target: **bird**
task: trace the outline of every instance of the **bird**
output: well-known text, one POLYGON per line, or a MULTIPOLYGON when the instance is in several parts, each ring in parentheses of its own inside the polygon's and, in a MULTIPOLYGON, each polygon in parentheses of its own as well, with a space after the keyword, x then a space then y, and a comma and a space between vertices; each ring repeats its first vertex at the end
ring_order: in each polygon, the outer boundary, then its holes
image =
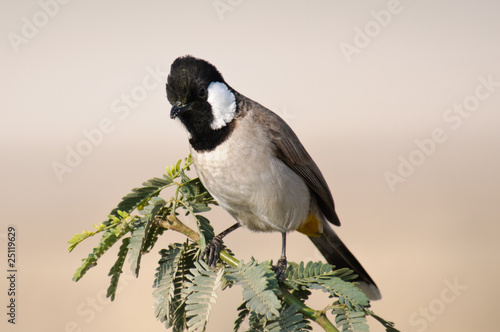
POLYGON ((193 164, 202 184, 222 208, 236 220, 235 224, 213 238, 201 256, 209 265, 215 266, 219 258, 219 253, 223 246, 223 237, 243 226, 254 232, 278 232, 282 234, 282 252, 274 269, 279 281, 283 279, 287 268, 286 245, 287 233, 297 231, 309 237, 328 262, 338 268, 348 268, 354 271, 358 287, 372 300, 381 299, 380 291, 373 280, 336 234, 331 226, 340 226, 331 192, 320 170, 289 125, 274 112, 233 89, 225 80, 217 68, 206 60, 187 55, 175 59, 171 65, 166 85, 167 98, 171 106, 170 117, 180 121, 187 131, 193 164))

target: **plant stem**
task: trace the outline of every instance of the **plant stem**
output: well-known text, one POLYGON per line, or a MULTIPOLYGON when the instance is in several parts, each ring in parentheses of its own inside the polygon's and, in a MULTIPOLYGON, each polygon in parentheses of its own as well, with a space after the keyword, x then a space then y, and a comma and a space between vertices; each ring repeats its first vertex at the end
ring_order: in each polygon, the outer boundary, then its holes
POLYGON ((281 292, 281 296, 285 301, 288 305, 293 305, 299 308, 299 312, 308 317, 314 321, 322 327, 325 331, 330 332, 339 332, 337 328, 333 325, 327 317, 324 311, 319 310, 315 310, 307 306, 302 302, 293 296, 288 290, 281 286, 280 288, 281 292))
MULTIPOLYGON (((280 289, 281 294, 277 294, 289 305, 292 305, 298 307, 301 313, 317 323, 319 325, 327 332, 339 332, 338 330, 327 317, 324 311, 312 309, 293 296, 288 290, 281 286, 280 289)), ((170 215, 165 219, 157 219, 156 221, 159 227, 179 232, 185 235, 193 241, 199 243, 200 237, 198 233, 183 223, 174 215, 170 215)), ((220 259, 225 262, 230 266, 237 267, 239 263, 239 260, 232 256, 225 250, 221 250, 220 255, 220 259)))
POLYGON ((178 219, 175 215, 171 214, 164 219, 158 218, 156 222, 158 226, 168 230, 173 230, 181 233, 185 235, 189 238, 194 242, 200 242, 200 237, 198 233, 187 226, 178 219))

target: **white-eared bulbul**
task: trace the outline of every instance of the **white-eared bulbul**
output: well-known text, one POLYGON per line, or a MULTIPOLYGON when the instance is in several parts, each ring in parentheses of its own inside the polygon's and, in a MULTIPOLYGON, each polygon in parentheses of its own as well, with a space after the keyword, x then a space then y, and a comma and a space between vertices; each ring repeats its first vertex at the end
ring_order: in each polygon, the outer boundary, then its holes
POLYGON ((195 168, 203 184, 223 209, 236 219, 237 223, 214 238, 203 255, 208 264, 216 265, 223 237, 242 225, 255 232, 280 232, 282 236, 282 253, 276 268, 277 277, 283 278, 286 267, 286 233, 296 230, 308 236, 329 263, 338 267, 352 269, 358 276, 356 280, 363 291, 372 299, 380 299, 380 292, 372 279, 335 233, 330 224, 339 226, 340 222, 335 211, 333 199, 327 184, 319 169, 290 127, 277 115, 263 106, 239 93, 226 83, 219 71, 207 61, 190 56, 182 56, 173 62, 166 86, 168 100, 172 105, 171 118, 179 119, 189 133, 189 141, 195 168))

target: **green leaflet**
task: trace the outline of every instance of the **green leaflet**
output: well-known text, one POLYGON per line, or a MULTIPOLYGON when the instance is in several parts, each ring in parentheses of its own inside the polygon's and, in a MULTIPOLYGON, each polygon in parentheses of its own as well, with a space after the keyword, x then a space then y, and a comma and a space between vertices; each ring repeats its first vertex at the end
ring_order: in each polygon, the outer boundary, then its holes
POLYGON ((243 288, 243 297, 246 304, 247 308, 257 314, 265 317, 269 320, 279 315, 281 304, 276 294, 280 292, 277 283, 274 273, 272 272, 268 263, 258 264, 255 260, 251 260, 248 264, 244 264, 241 260, 238 267, 228 269, 228 273, 225 277, 231 281, 241 285, 243 288))
POLYGON ((165 175, 163 178, 154 178, 147 181, 142 184, 144 186, 137 188, 133 188, 132 192, 123 197, 121 201, 116 208, 111 211, 110 214, 116 216, 118 213, 118 211, 125 211, 129 213, 136 209, 141 209, 141 207, 145 206, 149 200, 153 197, 157 196, 162 190, 174 184, 173 179, 165 175))
POLYGON ((342 332, 358 332, 369 331, 369 327, 366 320, 365 315, 366 315, 364 311, 357 311, 345 310, 348 309, 344 306, 339 306, 332 311, 336 315, 335 319, 336 325, 340 328, 342 332))
POLYGON ((239 331, 240 328, 245 319, 247 318, 250 313, 250 310, 246 307, 247 302, 244 302, 237 308, 238 312, 238 316, 234 323, 234 328, 232 329, 236 332, 239 331))
POLYGON ((176 275, 179 268, 181 258, 186 248, 182 244, 174 243, 176 244, 170 245, 168 249, 164 249, 160 252, 161 258, 159 262, 159 266, 155 275, 155 279, 153 287, 156 288, 153 294, 155 301, 155 316, 163 322, 171 319, 171 303, 176 291, 174 281, 176 275))
POLYGON ((129 246, 129 252, 130 256, 129 260, 132 272, 138 277, 140 266, 141 257, 144 252, 144 248, 147 240, 146 231, 150 229, 152 226, 153 221, 158 212, 165 206, 166 202, 161 198, 157 197, 153 197, 140 213, 144 215, 139 221, 135 223, 131 233, 131 238, 129 246))
POLYGON ((287 278, 285 282, 288 286, 294 289, 298 289, 300 285, 307 285, 318 280, 325 279, 329 279, 333 277, 337 277, 343 280, 351 280, 354 276, 353 271, 346 268, 335 270, 333 265, 325 263, 319 262, 308 262, 305 266, 303 261, 299 264, 291 262, 287 270, 287 278))
POLYGON ((191 155, 188 156, 188 157, 184 159, 184 166, 181 166, 182 160, 182 159, 178 160, 176 164, 169 166, 166 167, 166 172, 169 177, 173 179, 179 177, 184 170, 190 170, 190 166, 192 165, 193 161, 191 155))
POLYGON ((374 318, 378 321, 386 328, 386 332, 398 332, 400 331, 393 327, 396 325, 392 322, 388 321, 377 315, 372 311, 370 310, 365 310, 366 313, 374 318))
POLYGON ((325 292, 329 293, 333 296, 338 297, 340 302, 350 307, 356 307, 356 310, 361 310, 365 307, 369 307, 369 300, 365 294, 351 283, 343 280, 342 278, 350 279, 352 272, 346 269, 334 270, 332 265, 319 262, 308 262, 305 266, 302 261, 299 265, 291 263, 287 271, 287 278, 284 282, 287 286, 295 290, 305 289, 304 287, 312 289, 319 289, 325 292))
POLYGON ((299 312, 297 307, 288 305, 283 302, 279 312, 279 316, 271 320, 267 320, 266 318, 249 311, 249 310, 246 306, 246 301, 238 309, 239 313, 234 325, 234 332, 238 332, 245 318, 249 318, 250 331, 286 332, 310 331, 311 327, 308 320, 299 312))
POLYGON ((147 253, 151 249, 152 249, 159 235, 163 234, 163 229, 158 227, 155 223, 156 219, 171 212, 170 209, 166 206, 167 202, 163 199, 159 197, 153 197, 150 201, 148 206, 146 206, 143 210, 139 211, 147 218, 146 226, 144 232, 145 232, 141 246, 140 253, 147 253))
POLYGON ((123 220, 127 219, 130 215, 126 212, 121 211, 117 211, 117 215, 109 215, 108 220, 106 224, 102 223, 97 224, 92 226, 97 230, 95 231, 83 231, 82 233, 74 235, 67 243, 70 244, 69 251, 70 252, 80 243, 88 238, 100 233, 116 227, 123 223, 123 220))
MULTIPOLYGON (((131 192, 122 198, 117 207, 111 211, 110 215, 117 216, 119 211, 123 211, 130 213, 136 209, 142 209, 147 204, 150 199, 157 196, 164 189, 175 184, 174 180, 179 177, 184 170, 189 170, 189 166, 192 164, 192 160, 191 156, 184 159, 184 165, 181 167, 182 159, 181 159, 171 168, 167 167, 166 174, 164 174, 162 178, 155 177, 144 182, 141 187, 133 188, 131 192)), ((103 223, 107 225, 107 222, 103 223)))
POLYGON ((212 305, 216 303, 217 295, 216 291, 220 288, 224 271, 223 267, 216 271, 212 271, 206 263, 200 260, 194 263, 195 268, 190 269, 191 275, 186 276, 189 280, 187 287, 186 311, 188 331, 204 331, 212 309, 212 305))
POLYGON ((210 223, 208 219, 200 215, 197 214, 195 215, 197 223, 198 231, 200 235, 200 249, 202 252, 205 248, 207 243, 209 243, 215 235, 214 230, 210 223))
POLYGON ((118 258, 117 260, 110 270, 108 274, 111 278, 110 284, 107 290, 107 297, 114 301, 119 280, 121 273, 123 273, 123 266, 126 257, 129 250, 128 246, 130 241, 130 237, 122 239, 122 244, 120 247, 118 254, 118 258))
POLYGON ((136 223, 131 231, 131 235, 130 242, 128 246, 129 250, 129 258, 130 268, 136 277, 138 277, 141 257, 142 255, 141 251, 143 240, 145 236, 145 229, 148 222, 149 217, 143 217, 136 223))
POLYGON ((82 265, 78 268, 73 277, 73 281, 77 281, 82 278, 85 273, 91 268, 97 265, 97 260, 113 245, 122 237, 130 231, 131 224, 136 220, 136 217, 127 216, 122 219, 116 217, 112 217, 112 219, 115 224, 115 226, 106 230, 103 234, 100 242, 98 246, 94 248, 92 253, 88 255, 88 257, 82 260, 82 265), (117 219, 120 222, 116 222, 117 219))
POLYGON ((279 317, 275 320, 268 322, 264 327, 270 332, 288 332, 305 331, 309 331, 312 329, 310 325, 308 320, 299 312, 297 307, 293 306, 288 306, 284 304, 281 309, 279 317))
MULTIPOLYGON (((159 227, 155 224, 154 219, 152 221, 147 223, 145 230, 145 236, 144 236, 142 245, 141 250, 142 253, 149 253, 153 248, 156 243, 156 242, 163 233, 164 229, 159 227)), ((159 213, 160 215, 161 211, 161 209, 159 213)))
POLYGON ((194 257, 198 248, 194 245, 174 243, 167 249, 163 249, 160 253, 162 257, 159 262, 159 266, 155 275, 153 298, 155 298, 154 308, 155 306, 155 315, 161 322, 165 322, 167 328, 172 327, 176 330, 182 331, 186 324, 185 303, 185 299, 187 295, 184 290, 188 282, 189 269, 194 268, 194 257))
POLYGON ((192 214, 206 212, 211 210, 209 204, 215 205, 217 204, 212 197, 204 187, 199 179, 200 178, 191 179, 186 176, 184 172, 181 172, 182 178, 181 186, 179 187, 180 195, 180 202, 187 211, 192 214))
POLYGON ((358 288, 354 284, 347 282, 335 277, 331 278, 333 279, 321 280, 316 283, 311 283, 309 286, 310 289, 318 289, 328 293, 333 297, 338 297, 340 303, 347 306, 351 310, 357 311, 361 311, 370 306, 369 300, 365 294, 358 288))
POLYGON ((94 225, 94 227, 98 229, 97 230, 93 232, 89 231, 83 231, 82 233, 76 234, 66 243, 70 244, 69 249, 68 247, 69 252, 72 252, 75 247, 80 243, 86 239, 104 230, 105 226, 102 224, 98 224, 100 225, 94 225))

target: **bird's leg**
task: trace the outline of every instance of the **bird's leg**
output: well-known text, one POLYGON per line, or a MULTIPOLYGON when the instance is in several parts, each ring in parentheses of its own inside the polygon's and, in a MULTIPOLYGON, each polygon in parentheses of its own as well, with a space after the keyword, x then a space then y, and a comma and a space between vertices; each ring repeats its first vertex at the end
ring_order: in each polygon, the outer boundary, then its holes
POLYGON ((286 278, 286 274, 285 273, 287 268, 286 247, 286 232, 282 232, 282 251, 280 259, 278 261, 276 266, 272 266, 275 273, 278 280, 278 281, 282 281, 286 278))
POLYGON ((206 246, 201 256, 202 259, 210 266, 215 267, 219 259, 220 252, 224 247, 222 239, 227 235, 241 226, 238 222, 216 236, 212 238, 212 239, 206 246))

